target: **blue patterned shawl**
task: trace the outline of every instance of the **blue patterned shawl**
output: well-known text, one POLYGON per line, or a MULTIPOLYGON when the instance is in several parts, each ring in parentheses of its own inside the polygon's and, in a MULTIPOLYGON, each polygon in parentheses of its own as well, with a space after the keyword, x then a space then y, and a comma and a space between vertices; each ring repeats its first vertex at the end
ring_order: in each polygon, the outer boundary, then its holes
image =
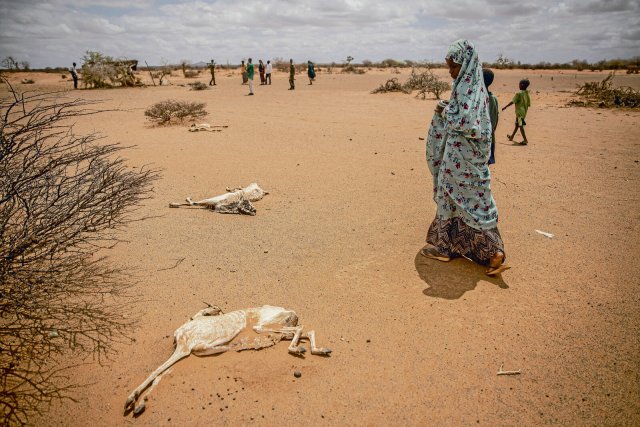
POLYGON ((462 65, 458 76, 453 83, 451 98, 444 112, 448 126, 451 131, 459 133, 468 138, 485 140, 490 141, 492 130, 488 106, 488 98, 482 75, 482 68, 474 45, 467 40, 461 39, 453 43, 449 48, 446 57, 456 63, 462 65))

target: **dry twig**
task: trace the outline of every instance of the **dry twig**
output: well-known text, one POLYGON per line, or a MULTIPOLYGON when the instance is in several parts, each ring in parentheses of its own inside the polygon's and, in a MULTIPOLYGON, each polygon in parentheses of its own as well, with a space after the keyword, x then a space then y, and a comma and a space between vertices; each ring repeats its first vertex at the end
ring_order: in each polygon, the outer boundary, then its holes
POLYGON ((171 267, 159 269, 156 271, 164 271, 174 269, 183 262, 186 258, 182 257, 184 258, 181 258, 177 259, 176 263, 171 267))
POLYGON ((497 371, 497 375, 520 375, 521 373, 521 371, 520 370, 514 371, 504 371, 503 368, 503 364, 501 364, 498 373, 497 371))

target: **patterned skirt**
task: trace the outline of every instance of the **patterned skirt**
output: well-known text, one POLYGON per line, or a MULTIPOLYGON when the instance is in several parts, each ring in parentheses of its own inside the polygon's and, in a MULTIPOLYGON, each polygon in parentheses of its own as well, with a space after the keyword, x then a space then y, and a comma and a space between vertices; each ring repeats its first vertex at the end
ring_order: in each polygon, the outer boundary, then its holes
POLYGON ((497 227, 487 230, 479 230, 471 227, 464 223, 462 219, 458 217, 447 219, 440 219, 436 217, 429 227, 427 238, 427 243, 432 245, 442 254, 452 258, 463 256, 481 265, 488 265, 491 257, 497 252, 502 252, 506 256, 503 242, 497 227))

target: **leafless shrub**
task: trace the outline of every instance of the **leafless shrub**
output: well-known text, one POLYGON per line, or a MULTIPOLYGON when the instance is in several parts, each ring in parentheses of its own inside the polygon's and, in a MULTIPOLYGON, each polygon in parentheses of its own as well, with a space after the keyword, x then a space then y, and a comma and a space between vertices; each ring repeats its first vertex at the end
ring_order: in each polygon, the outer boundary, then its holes
POLYGON ((600 82, 587 82, 579 87, 575 94, 581 98, 581 100, 573 100, 568 103, 572 106, 597 106, 603 108, 610 108, 623 107, 635 109, 640 107, 640 91, 629 87, 613 87, 613 79, 616 74, 612 73, 600 82))
POLYGON ((397 78, 390 79, 371 93, 403 92, 408 94, 415 90, 418 90, 416 97, 422 96, 425 100, 428 93, 432 93, 438 99, 440 99, 440 95, 444 92, 451 89, 450 84, 441 80, 433 72, 429 66, 422 69, 414 67, 408 79, 404 84, 400 84, 397 78))
POLYGON ((85 136, 75 135, 71 123, 79 117, 98 113, 92 101, 63 99, 61 93, 17 94, 6 79, 2 78, 10 89, 11 98, 0 99, 0 367, 0 425, 24 425, 34 413, 40 413, 43 407, 58 399, 70 398, 73 386, 65 376, 63 358, 71 351, 77 358, 92 355, 100 361, 113 352, 113 344, 127 338, 132 322, 126 301, 120 298, 128 293, 121 272, 109 264, 103 254, 118 241, 118 234, 125 225, 136 219, 134 212, 142 201, 150 197, 152 183, 158 176, 158 172, 147 168, 137 171, 130 170, 120 156, 124 147, 117 144, 98 142, 101 138, 95 132, 85 136))
POLYGON ((203 83, 198 81, 198 82, 189 83, 188 85, 191 86, 191 90, 196 90, 194 91, 203 90, 207 90, 208 88, 208 86, 207 85, 203 83))
POLYGON ((422 99, 426 99, 426 94, 431 93, 438 99, 440 99, 440 95, 444 92, 451 89, 450 83, 441 80, 429 67, 427 67, 422 69, 413 67, 411 74, 403 86, 409 92, 415 90, 419 91, 415 97, 422 96, 422 99))
POLYGON ((173 76, 172 71, 173 71, 169 65, 168 66, 168 62, 165 58, 161 60, 162 65, 160 66, 159 70, 154 73, 153 72, 153 77, 159 79, 159 85, 161 86, 165 84, 165 79, 168 83, 169 82, 168 77, 173 76))
POLYGON ((342 68, 342 72, 345 73, 359 74, 363 74, 367 71, 363 68, 357 67, 352 64, 348 64, 342 68))
POLYGON ((289 73, 290 62, 280 57, 276 57, 272 62, 273 66, 277 71, 289 73))
POLYGON ((380 62, 380 67, 385 68, 395 68, 400 67, 404 64, 400 61, 398 61, 391 58, 389 58, 380 62))
POLYGON ((187 69, 187 67, 188 63, 184 60, 182 61, 181 62, 181 67, 183 74, 184 78, 193 78, 197 77, 200 73, 200 71, 198 70, 191 70, 187 69))
POLYGON ((410 93, 398 80, 397 78, 394 78, 387 80, 388 81, 372 91, 373 94, 380 93, 395 92, 410 93))
POLYGON ((159 125, 169 124, 175 121, 183 122, 186 118, 194 119, 205 116, 208 113, 204 110, 205 104, 193 102, 172 100, 168 100, 166 101, 158 102, 145 111, 145 116, 151 121, 159 125))

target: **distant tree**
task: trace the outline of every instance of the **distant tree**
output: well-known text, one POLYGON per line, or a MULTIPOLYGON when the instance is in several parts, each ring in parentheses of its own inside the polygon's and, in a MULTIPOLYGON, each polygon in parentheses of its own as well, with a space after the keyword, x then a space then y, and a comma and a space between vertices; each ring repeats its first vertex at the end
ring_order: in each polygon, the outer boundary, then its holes
POLYGON ((20 69, 18 61, 11 56, 6 57, 1 60, 2 67, 8 70, 16 70, 16 71, 20 69))
POLYGON ((513 68, 514 62, 514 61, 508 58, 501 53, 498 57, 495 62, 495 67, 500 69, 509 68, 513 68))
POLYGON ((401 62, 391 58, 388 58, 381 61, 381 66, 386 68, 390 68, 402 66, 404 64, 401 62))

